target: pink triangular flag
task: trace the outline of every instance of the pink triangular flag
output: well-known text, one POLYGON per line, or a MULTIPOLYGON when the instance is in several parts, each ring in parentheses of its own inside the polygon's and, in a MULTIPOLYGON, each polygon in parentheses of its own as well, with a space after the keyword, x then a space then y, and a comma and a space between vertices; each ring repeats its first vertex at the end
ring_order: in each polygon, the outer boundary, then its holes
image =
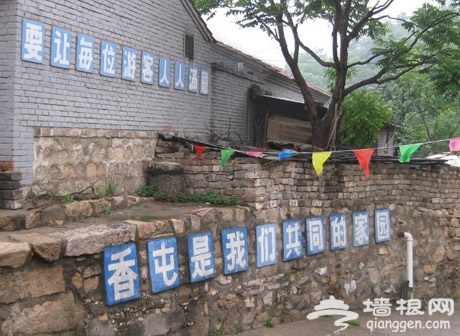
POLYGON ((258 157, 262 155, 264 153, 262 152, 250 151, 245 153, 248 154, 246 155, 253 157, 258 157))
POLYGON ((460 151, 460 138, 453 138, 455 139, 450 139, 450 143, 449 145, 450 151, 460 151))

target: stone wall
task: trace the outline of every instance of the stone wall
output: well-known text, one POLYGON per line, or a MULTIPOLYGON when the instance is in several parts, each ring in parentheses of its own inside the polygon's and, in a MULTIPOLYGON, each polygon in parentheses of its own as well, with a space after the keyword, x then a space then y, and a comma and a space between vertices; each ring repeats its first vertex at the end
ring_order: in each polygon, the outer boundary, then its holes
POLYGON ((231 335, 239 328, 247 329, 264 326, 269 321, 278 324, 304 318, 322 298, 333 295, 358 310, 362 310, 362 301, 379 297, 397 298, 406 275, 406 240, 397 237, 397 232, 410 232, 414 238, 414 297, 425 300, 435 297, 459 297, 458 254, 460 250, 459 170, 440 165, 420 166, 380 163, 371 165, 371 176, 366 180, 357 164, 330 164, 318 179, 307 162, 276 162, 268 164, 258 159, 232 158, 223 169, 219 168, 220 161, 215 153, 205 152, 201 161, 185 150, 169 154, 164 150, 157 158, 182 161, 192 191, 203 192, 209 188, 237 196, 250 205, 227 208, 203 208, 193 212, 184 219, 159 220, 151 222, 127 222, 76 228, 57 228, 50 233, 9 233, 0 245, 0 319, 2 335, 16 335, 45 333, 101 335, 131 334, 140 335, 211 335, 218 330, 231 335), (356 211, 368 211, 372 223, 376 209, 389 209, 391 213, 392 240, 376 244, 372 224, 370 245, 358 247, 349 242, 346 249, 331 251, 327 224, 326 252, 286 262, 282 261, 282 223, 293 218, 302 220, 305 232, 305 219, 324 215, 326 219, 333 214, 346 214, 348 226, 348 236, 352 237, 351 216, 356 211), (140 299, 108 307, 105 301, 102 252, 104 247, 120 245, 129 242, 136 242, 141 282, 140 299), (177 289, 155 294, 151 293, 148 264, 147 243, 153 239, 177 237, 181 283, 177 289), (216 276, 203 282, 191 283, 188 265, 187 238, 189 234, 210 232, 213 238, 216 276), (222 229, 247 227, 249 270, 231 275, 223 275, 222 229), (258 268, 256 264, 256 226, 275 222, 277 227, 278 259, 275 265, 258 268))
POLYGON ((35 150, 34 171, 34 190, 33 194, 38 195, 45 193, 56 195, 66 195, 83 191, 87 194, 102 192, 111 184, 116 184, 117 193, 135 193, 140 186, 146 184, 145 171, 153 163, 158 136, 156 132, 142 131, 127 131, 88 129, 56 128, 41 127, 35 130, 34 143, 35 150))

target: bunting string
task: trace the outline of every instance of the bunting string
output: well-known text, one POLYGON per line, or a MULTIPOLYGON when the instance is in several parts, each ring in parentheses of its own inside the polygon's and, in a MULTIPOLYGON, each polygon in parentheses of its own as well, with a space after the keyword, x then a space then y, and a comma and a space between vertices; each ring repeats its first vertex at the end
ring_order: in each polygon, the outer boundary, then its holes
MULTIPOLYGON (((267 159, 273 161, 283 161, 287 159, 304 155, 311 156, 313 166, 318 176, 322 173, 326 161, 334 154, 347 153, 353 153, 363 170, 366 177, 369 175, 369 166, 372 157, 376 151, 383 149, 398 149, 400 154, 398 162, 403 163, 409 163, 413 154, 423 145, 445 142, 449 141, 449 148, 451 152, 460 152, 460 138, 437 140, 413 144, 388 146, 362 149, 349 149, 343 150, 311 152, 303 151, 284 150, 280 152, 245 151, 230 149, 225 149, 214 146, 191 145, 191 149, 196 153, 196 158, 200 159, 203 153, 207 150, 219 150, 221 154, 221 166, 223 167, 232 155, 235 153, 246 155, 251 157, 267 159)), ((187 139, 182 139, 188 141, 187 139)))

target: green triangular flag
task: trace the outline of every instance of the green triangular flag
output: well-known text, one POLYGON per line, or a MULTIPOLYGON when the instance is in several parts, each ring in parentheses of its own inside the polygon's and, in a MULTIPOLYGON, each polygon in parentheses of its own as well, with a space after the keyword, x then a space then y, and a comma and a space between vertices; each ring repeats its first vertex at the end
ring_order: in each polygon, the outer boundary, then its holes
POLYGON ((221 166, 223 167, 230 157, 233 155, 234 151, 232 150, 221 150, 221 166))
POLYGON ((401 163, 405 163, 410 162, 410 159, 413 153, 418 150, 418 149, 422 144, 420 143, 418 144, 414 144, 399 146, 400 155, 399 162, 401 163))

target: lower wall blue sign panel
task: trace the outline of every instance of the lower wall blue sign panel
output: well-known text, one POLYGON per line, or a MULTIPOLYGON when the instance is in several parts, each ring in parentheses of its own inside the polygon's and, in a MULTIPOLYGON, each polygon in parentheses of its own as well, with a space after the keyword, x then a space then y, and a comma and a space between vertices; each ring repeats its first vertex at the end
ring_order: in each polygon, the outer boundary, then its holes
POLYGON ((297 259, 303 257, 303 238, 301 226, 302 226, 302 220, 294 220, 292 221, 287 221, 283 223, 283 250, 284 252, 283 257, 283 261, 287 261, 297 259))
POLYGON ((312 255, 321 253, 325 252, 326 241, 326 237, 325 226, 323 217, 319 217, 315 218, 310 218, 306 220, 307 249, 307 254, 312 255))
POLYGON ((277 245, 276 228, 276 224, 267 224, 263 225, 257 226, 256 231, 257 253, 257 267, 262 267, 276 264, 277 260, 277 245))
POLYGON ((177 243, 176 238, 169 238, 167 239, 155 240, 148 243, 147 247, 148 249, 148 255, 150 274, 152 293, 157 293, 178 287, 180 284, 180 275, 178 262, 177 243))
POLYGON ((192 283, 209 279, 215 276, 216 273, 214 259, 213 244, 211 232, 193 235, 188 236, 188 245, 189 259, 190 277, 192 283))
POLYGON ((138 266, 136 244, 127 244, 127 245, 112 247, 108 247, 104 249, 104 272, 107 302, 108 306, 124 302, 140 298, 140 286, 138 266))
POLYGON ((248 237, 246 228, 239 228, 235 229, 222 230, 222 241, 224 264, 224 274, 230 274, 239 272, 244 271, 248 269, 248 237))

